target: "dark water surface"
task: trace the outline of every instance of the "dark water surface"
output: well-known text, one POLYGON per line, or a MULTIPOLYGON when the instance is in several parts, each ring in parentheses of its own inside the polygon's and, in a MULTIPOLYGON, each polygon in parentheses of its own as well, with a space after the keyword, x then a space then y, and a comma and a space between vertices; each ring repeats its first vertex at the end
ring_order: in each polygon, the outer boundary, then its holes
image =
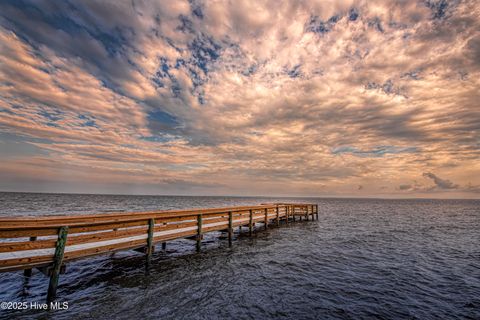
MULTIPOLYGON (((130 250, 68 263, 66 274, 61 275, 58 296, 60 301, 68 301, 69 309, 65 311, 0 311, 0 318, 7 319, 230 319, 480 319, 480 200, 400 200, 308 199, 319 204, 319 221, 297 223, 258 232, 254 237, 238 236, 231 247, 215 233, 205 237, 201 253, 195 253, 195 243, 187 239, 169 242, 165 253, 157 246, 149 274, 145 272, 143 255, 130 250)), ((205 207, 219 207, 277 201, 306 201, 301 199, 213 197, 98 196, 94 195, 59 195, 0 193, 0 216, 48 213, 58 214, 205 207)), ((22 272, 0 274, 0 301, 44 302, 49 279, 35 271, 26 288, 22 272)))

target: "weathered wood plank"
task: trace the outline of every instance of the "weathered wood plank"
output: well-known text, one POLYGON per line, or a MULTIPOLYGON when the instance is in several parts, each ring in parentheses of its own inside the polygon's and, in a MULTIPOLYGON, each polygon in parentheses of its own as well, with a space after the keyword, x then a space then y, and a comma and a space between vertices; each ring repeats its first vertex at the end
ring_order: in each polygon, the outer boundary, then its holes
POLYGON ((260 206, 251 206, 203 209, 169 210, 153 212, 128 212, 90 215, 51 216, 33 217, 28 217, 0 218, 0 231, 7 230, 11 230, 20 227, 24 229, 36 229, 40 227, 59 227, 63 225, 74 226, 81 225, 87 223, 91 225, 96 224, 102 224, 118 222, 123 222, 143 220, 154 218, 158 220, 171 218, 186 217, 195 217, 199 214, 210 215, 228 215, 228 212, 236 212, 247 211, 251 209, 260 210, 274 206, 258 205, 260 206))
POLYGON ((28 241, 14 242, 10 242, 0 243, 0 253, 5 252, 22 251, 26 250, 30 250, 50 248, 54 248, 56 243, 56 240, 51 239, 53 240, 44 240, 28 241))

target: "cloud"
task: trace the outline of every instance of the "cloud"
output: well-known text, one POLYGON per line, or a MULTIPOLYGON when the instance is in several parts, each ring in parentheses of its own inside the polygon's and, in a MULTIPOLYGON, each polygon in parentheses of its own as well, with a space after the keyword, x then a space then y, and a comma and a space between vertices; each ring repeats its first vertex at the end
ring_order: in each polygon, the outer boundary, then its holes
POLYGON ((434 174, 429 172, 425 173, 423 173, 423 176, 428 178, 432 179, 437 187, 441 189, 458 189, 459 187, 459 185, 455 184, 452 182, 448 180, 444 179, 442 179, 434 174))
POLYGON ((2 154, 1 174, 24 176, 30 173, 59 184, 76 176, 86 187, 101 180, 118 185, 123 179, 150 186, 152 191, 186 191, 188 184, 204 185, 212 193, 269 193, 288 194, 299 192, 337 194, 376 193, 380 184, 404 187, 390 188, 388 192, 424 192, 412 182, 422 172, 433 181, 436 192, 472 194, 475 189, 457 186, 479 185, 480 129, 479 99, 480 75, 479 63, 480 13, 475 1, 344 1, 281 2, 225 1, 124 2, 106 1, 48 3, 31 1, 0 3, 0 129, 7 144, 29 145, 34 154, 25 154, 12 147, 2 154), (433 172, 447 176, 459 184, 438 178, 433 172), (180 183, 160 183, 161 178, 180 183))
POLYGON ((463 185, 456 184, 449 180, 440 178, 439 176, 430 172, 426 172, 421 175, 425 178, 430 179, 434 182, 434 186, 420 183, 415 180, 412 184, 402 184, 398 186, 398 190, 405 192, 431 193, 448 192, 457 192, 476 193, 480 192, 480 186, 474 185, 470 182, 468 184, 461 186, 463 185))
POLYGON ((376 146, 370 150, 359 150, 357 147, 343 146, 342 147, 334 148, 332 151, 333 154, 338 154, 349 153, 353 155, 361 156, 366 157, 370 156, 371 157, 382 157, 385 155, 392 154, 409 153, 413 153, 418 152, 417 147, 406 147, 384 146, 376 146))

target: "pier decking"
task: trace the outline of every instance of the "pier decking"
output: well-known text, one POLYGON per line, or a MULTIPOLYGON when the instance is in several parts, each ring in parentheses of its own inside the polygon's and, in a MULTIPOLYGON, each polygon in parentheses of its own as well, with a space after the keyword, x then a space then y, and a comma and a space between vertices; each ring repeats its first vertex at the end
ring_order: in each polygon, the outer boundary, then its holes
POLYGON ((178 210, 147 212, 136 212, 81 215, 0 218, 0 272, 23 270, 26 277, 31 276, 31 268, 37 268, 50 278, 47 302, 54 301, 60 273, 64 271, 66 262, 91 256, 120 250, 135 249, 145 253, 148 266, 156 244, 161 243, 164 248, 166 241, 183 238, 188 238, 196 240, 196 250, 200 251, 203 234, 215 231, 223 231, 228 233, 228 243, 232 245, 234 227, 248 227, 248 231, 251 236, 257 223, 261 223, 266 230, 271 224, 278 225, 299 219, 318 219, 318 206, 314 204, 290 204, 280 203, 263 205, 223 208, 178 210))

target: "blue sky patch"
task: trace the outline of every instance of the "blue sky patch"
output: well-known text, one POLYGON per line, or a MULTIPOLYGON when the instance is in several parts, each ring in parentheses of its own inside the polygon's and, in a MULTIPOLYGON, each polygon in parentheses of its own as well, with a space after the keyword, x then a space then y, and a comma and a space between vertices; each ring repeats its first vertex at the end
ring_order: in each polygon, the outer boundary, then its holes
POLYGON ((324 34, 330 32, 338 21, 342 18, 338 15, 334 15, 326 21, 322 21, 318 16, 311 16, 305 27, 306 32, 311 32, 319 34, 324 34))
POLYGON ((160 110, 156 110, 148 113, 148 119, 151 121, 159 122, 160 123, 171 126, 177 126, 179 123, 176 117, 173 116, 166 112, 160 110))
POLYGON ((356 21, 359 16, 359 13, 357 9, 355 8, 351 8, 348 14, 348 17, 350 21, 356 21))
POLYGON ((62 119, 62 115, 63 113, 59 111, 52 112, 50 111, 43 110, 39 112, 37 113, 49 121, 50 121, 54 122, 62 119))
POLYGON ((438 1, 433 0, 429 0, 425 2, 426 6, 432 11, 432 18, 435 19, 441 19, 445 18, 448 10, 449 5, 448 1, 444 0, 436 0, 438 1))
POLYGON ((191 52, 192 60, 191 62, 195 64, 202 70, 207 74, 209 70, 208 66, 219 58, 221 53, 222 48, 220 44, 216 43, 213 38, 208 36, 203 35, 199 35, 187 46, 191 52))

